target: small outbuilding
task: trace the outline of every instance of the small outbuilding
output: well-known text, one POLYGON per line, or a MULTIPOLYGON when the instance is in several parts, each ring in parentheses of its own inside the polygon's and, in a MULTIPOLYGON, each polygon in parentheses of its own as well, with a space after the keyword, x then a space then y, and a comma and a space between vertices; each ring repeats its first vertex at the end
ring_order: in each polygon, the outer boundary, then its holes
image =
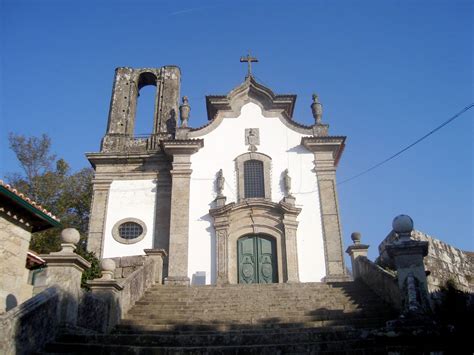
POLYGON ((28 283, 29 275, 29 271, 27 267, 28 261, 36 263, 42 262, 30 252, 29 256, 29 246, 32 233, 42 231, 52 227, 60 226, 60 222, 58 218, 41 206, 13 188, 9 185, 0 180, 0 275, 0 313, 5 312, 28 299, 32 296, 32 286, 28 283))

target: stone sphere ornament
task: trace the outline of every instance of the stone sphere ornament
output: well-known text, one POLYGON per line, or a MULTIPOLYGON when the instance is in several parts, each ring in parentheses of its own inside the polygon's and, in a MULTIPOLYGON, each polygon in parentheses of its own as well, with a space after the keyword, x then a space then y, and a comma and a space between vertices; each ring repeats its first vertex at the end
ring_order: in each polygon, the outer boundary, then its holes
POLYGON ((102 272, 103 271, 114 271, 116 267, 114 260, 110 259, 102 259, 100 264, 102 272))
POLYGON ((351 238, 354 244, 360 244, 361 238, 361 234, 358 232, 354 232, 351 234, 351 238))
POLYGON ((76 245, 79 241, 80 239, 80 235, 78 231, 74 228, 66 228, 61 231, 61 236, 60 234, 61 241, 62 243, 67 244, 72 244, 76 245))
POLYGON ((412 232, 414 227, 414 223, 411 217, 407 215, 400 215, 395 217, 392 223, 392 227, 394 231, 395 232, 399 234, 408 234, 412 232))

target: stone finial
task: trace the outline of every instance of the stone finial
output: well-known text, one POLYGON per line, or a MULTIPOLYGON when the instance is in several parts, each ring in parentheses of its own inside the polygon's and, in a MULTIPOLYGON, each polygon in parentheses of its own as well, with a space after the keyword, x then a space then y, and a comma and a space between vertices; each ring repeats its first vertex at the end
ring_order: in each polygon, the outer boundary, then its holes
POLYGON ((60 253, 74 253, 76 246, 78 243, 80 239, 80 235, 78 231, 76 229, 72 228, 67 228, 62 230, 60 235, 62 251, 61 249, 60 253))
POLYGON ((102 259, 100 264, 101 268, 102 275, 101 280, 112 280, 114 275, 114 272, 116 268, 116 265, 113 259, 102 259))
POLYGON ((354 245, 359 245, 361 241, 361 233, 357 232, 353 232, 351 235, 351 239, 352 239, 354 245))
POLYGON ((397 234, 399 238, 399 242, 405 242, 410 240, 412 231, 414 227, 414 223, 411 217, 407 215, 397 215, 393 220, 392 225, 393 231, 397 234))
POLYGON ((188 121, 190 114, 190 110, 191 110, 187 96, 183 96, 182 99, 182 103, 179 107, 180 116, 181 122, 181 127, 184 128, 188 127, 188 121))
POLYGON ((323 115, 322 105, 319 101, 318 96, 317 94, 313 94, 312 97, 313 103, 312 101, 311 107, 312 113, 315 120, 315 123, 318 125, 322 123, 322 113, 323 115))

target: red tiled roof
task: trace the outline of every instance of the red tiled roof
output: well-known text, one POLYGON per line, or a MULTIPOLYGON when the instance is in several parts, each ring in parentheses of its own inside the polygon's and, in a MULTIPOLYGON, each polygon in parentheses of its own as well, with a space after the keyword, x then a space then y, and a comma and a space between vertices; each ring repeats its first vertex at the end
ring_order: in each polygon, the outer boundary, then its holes
POLYGON ((55 216, 50 212, 46 209, 36 202, 29 198, 25 195, 12 187, 8 184, 4 183, 1 179, 0 181, 0 186, 5 188, 6 189, 38 210, 58 222, 60 222, 59 218, 55 216))

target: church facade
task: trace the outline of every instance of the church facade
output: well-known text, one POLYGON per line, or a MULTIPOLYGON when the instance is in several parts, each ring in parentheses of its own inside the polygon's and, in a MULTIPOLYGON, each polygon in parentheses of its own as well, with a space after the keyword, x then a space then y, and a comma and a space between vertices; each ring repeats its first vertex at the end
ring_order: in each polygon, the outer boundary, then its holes
POLYGON ((107 130, 98 153, 88 153, 87 157, 95 170, 88 248, 102 258, 108 258, 144 254, 144 249, 163 249, 166 253, 164 269, 165 284, 219 284, 332 281, 346 280, 336 184, 336 168, 344 148, 345 136, 329 136, 328 125, 322 123, 322 107, 314 94, 312 108, 315 124, 308 126, 297 123, 293 118, 296 95, 278 95, 256 81, 250 71, 243 82, 227 94, 206 97, 208 124, 194 129, 189 123, 190 106, 185 96, 179 104, 181 72, 177 67, 167 66, 160 68, 117 68, 111 102, 107 130), (134 133, 135 114, 140 89, 148 85, 156 87, 153 132, 145 137, 136 137, 134 133))

